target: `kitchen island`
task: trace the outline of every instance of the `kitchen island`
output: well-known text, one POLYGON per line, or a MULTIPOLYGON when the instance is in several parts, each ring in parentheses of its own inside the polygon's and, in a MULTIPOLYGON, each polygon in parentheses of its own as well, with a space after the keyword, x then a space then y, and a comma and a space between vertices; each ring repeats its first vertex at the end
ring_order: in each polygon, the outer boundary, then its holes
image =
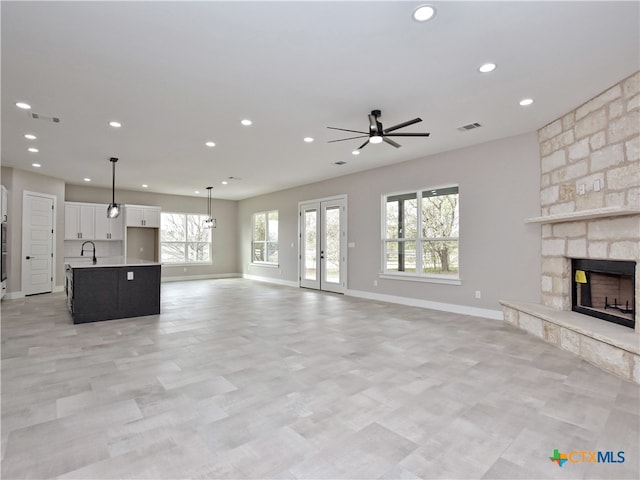
POLYGON ((94 263, 85 261, 69 262, 65 264, 66 277, 65 288, 67 295, 67 305, 72 315, 74 324, 141 316, 160 314, 160 295, 161 263, 140 260, 123 263, 94 263))

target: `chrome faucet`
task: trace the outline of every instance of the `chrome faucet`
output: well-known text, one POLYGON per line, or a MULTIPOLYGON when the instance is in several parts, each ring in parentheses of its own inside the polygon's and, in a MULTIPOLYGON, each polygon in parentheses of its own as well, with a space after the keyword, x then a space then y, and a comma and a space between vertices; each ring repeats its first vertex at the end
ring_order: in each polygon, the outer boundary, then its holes
POLYGON ((92 263, 95 265, 97 262, 95 251, 96 249, 94 242, 90 241, 86 241, 84 242, 83 242, 80 255, 83 256, 84 252, 84 248, 87 243, 91 244, 93 248, 92 255, 92 263))

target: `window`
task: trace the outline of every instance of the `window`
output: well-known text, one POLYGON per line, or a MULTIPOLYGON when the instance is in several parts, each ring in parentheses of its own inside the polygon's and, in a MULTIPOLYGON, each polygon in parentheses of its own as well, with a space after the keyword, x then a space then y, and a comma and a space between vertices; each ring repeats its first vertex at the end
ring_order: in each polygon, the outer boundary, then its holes
POLYGON ((205 227, 206 215, 174 213, 167 213, 161 212, 161 262, 168 264, 188 264, 192 263, 203 264, 212 264, 211 247, 211 229, 205 227))
POLYGON ((256 213, 253 215, 252 236, 252 263, 257 263, 278 264, 278 211, 271 211, 267 212, 256 213))
POLYGON ((458 259, 459 227, 459 201, 458 186, 384 196, 383 273, 402 273, 420 276, 457 276, 459 270, 458 259))

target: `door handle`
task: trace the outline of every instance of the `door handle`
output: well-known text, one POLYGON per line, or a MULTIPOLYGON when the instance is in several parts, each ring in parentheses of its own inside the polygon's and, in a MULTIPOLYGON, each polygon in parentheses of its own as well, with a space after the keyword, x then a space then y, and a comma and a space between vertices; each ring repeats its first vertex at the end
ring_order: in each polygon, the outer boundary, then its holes
POLYGON ((32 258, 29 256, 24 257, 28 260, 32 258))

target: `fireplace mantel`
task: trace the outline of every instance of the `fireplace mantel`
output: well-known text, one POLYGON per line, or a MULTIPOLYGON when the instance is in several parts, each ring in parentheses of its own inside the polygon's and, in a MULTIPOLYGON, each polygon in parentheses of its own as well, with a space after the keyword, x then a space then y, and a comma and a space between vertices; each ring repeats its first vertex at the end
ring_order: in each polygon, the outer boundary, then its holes
POLYGON ((611 217, 640 214, 640 209, 635 208, 614 206, 616 207, 606 207, 594 209, 578 211, 567 213, 548 215, 525 219, 525 223, 547 224, 564 222, 577 221, 607 217, 611 217))

